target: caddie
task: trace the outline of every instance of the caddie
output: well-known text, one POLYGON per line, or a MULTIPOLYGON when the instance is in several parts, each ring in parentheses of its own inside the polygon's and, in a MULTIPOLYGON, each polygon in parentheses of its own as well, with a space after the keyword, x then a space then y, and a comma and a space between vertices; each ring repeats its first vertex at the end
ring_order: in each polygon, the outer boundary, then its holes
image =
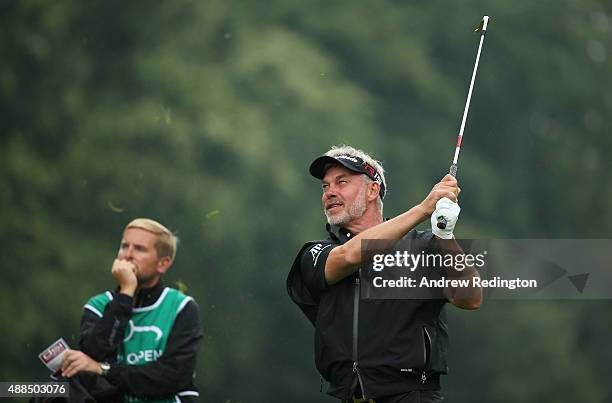
POLYGON ((112 265, 111 273, 117 284, 117 289, 93 296, 85 305, 81 322, 80 343, 81 351, 69 350, 65 355, 62 367, 62 377, 71 378, 76 376, 97 374, 102 378, 93 382, 83 376, 82 383, 87 388, 95 389, 100 396, 89 390, 97 400, 141 402, 185 402, 196 401, 199 393, 194 384, 194 375, 198 345, 203 335, 198 306, 194 299, 173 288, 164 285, 162 278, 175 260, 178 238, 161 223, 145 218, 139 218, 132 221, 125 227, 117 256, 112 265), (106 388, 99 385, 111 385, 106 388))

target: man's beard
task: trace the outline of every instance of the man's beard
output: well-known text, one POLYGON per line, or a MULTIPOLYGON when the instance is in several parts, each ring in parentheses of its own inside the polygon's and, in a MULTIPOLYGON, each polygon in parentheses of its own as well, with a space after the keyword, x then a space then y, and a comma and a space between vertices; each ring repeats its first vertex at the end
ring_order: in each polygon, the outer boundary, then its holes
POLYGON ((146 275, 141 272, 138 272, 136 276, 138 281, 138 287, 149 287, 152 282, 156 280, 159 276, 159 274, 155 273, 146 275))
POLYGON ((349 209, 347 210, 343 207, 343 212, 332 215, 328 214, 328 210, 324 210, 324 212, 330 225, 336 225, 341 226, 345 225, 349 223, 353 220, 362 217, 366 210, 366 192, 367 188, 364 186, 359 192, 356 197, 349 209))

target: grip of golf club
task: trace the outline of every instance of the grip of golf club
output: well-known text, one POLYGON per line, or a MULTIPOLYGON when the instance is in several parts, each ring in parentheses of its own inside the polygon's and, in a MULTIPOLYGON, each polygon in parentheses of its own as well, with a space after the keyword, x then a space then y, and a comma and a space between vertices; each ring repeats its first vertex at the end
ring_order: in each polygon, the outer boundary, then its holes
MULTIPOLYGON (((437 227, 440 229, 445 229, 447 224, 447 219, 443 216, 438 216, 437 219, 437 227)), ((456 177, 457 171, 457 166, 456 164, 452 164, 449 170, 449 174, 453 176, 454 177, 456 177)))

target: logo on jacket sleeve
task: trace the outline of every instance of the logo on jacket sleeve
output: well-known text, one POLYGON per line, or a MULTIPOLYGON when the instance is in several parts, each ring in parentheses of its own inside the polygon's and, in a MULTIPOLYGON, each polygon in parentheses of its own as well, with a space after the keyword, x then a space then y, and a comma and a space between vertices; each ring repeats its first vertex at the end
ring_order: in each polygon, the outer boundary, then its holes
POLYGON ((318 259, 322 251, 332 245, 324 245, 320 243, 318 243, 309 250, 309 252, 311 255, 313 260, 313 264, 316 265, 318 259))

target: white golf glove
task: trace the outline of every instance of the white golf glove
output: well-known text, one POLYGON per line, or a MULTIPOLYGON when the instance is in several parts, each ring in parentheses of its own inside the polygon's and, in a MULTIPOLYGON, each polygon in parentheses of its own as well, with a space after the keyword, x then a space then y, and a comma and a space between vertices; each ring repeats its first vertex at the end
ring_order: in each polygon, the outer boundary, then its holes
POLYGON ((436 209, 431 216, 432 233, 439 238, 445 239, 449 239, 453 238, 453 231, 461 209, 458 204, 445 197, 439 200, 436 204, 436 209), (437 218, 441 216, 445 217, 447 223, 445 229, 441 229, 437 227, 437 218))

